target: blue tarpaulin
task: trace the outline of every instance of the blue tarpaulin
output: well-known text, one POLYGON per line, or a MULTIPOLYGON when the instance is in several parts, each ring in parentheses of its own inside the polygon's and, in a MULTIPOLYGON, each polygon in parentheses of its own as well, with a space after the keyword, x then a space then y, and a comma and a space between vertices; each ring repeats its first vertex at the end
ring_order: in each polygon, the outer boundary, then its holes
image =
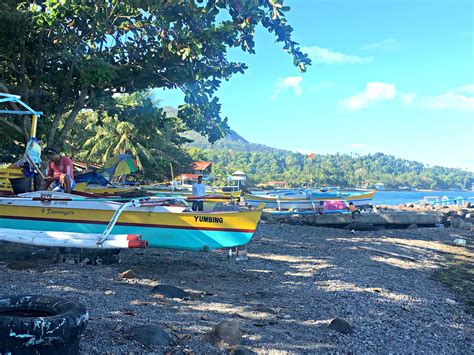
POLYGON ((111 184, 106 178, 97 172, 95 171, 90 171, 92 172, 87 172, 82 174, 74 175, 74 179, 76 183, 86 182, 90 184, 97 184, 101 186, 106 186, 110 184, 111 184))

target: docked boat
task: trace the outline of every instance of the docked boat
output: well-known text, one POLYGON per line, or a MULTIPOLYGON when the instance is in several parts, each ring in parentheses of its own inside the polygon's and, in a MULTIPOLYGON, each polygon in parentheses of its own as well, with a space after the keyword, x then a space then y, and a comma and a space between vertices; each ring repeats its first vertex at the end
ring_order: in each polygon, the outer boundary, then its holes
POLYGON ((149 247, 201 251, 242 246, 250 241, 255 231, 261 215, 261 209, 201 212, 193 212, 182 201, 165 198, 142 199, 124 209, 124 202, 110 199, 96 199, 80 197, 70 194, 46 191, 39 191, 31 193, 22 194, 17 197, 0 198, 0 228, 23 230, 48 231, 60 231, 70 233, 78 233, 101 234, 110 224, 112 220, 116 219, 110 233, 122 235, 136 234, 146 241, 149 247))
POLYGON ((266 209, 267 208, 282 210, 305 210, 309 209, 316 210, 318 207, 321 201, 338 200, 343 200, 347 202, 353 202, 354 205, 359 206, 364 206, 370 204, 376 190, 366 191, 349 192, 333 191, 329 191, 325 192, 309 190, 295 189, 291 189, 287 190, 276 190, 245 195, 245 199, 246 203, 252 206, 257 206, 263 202, 266 209))

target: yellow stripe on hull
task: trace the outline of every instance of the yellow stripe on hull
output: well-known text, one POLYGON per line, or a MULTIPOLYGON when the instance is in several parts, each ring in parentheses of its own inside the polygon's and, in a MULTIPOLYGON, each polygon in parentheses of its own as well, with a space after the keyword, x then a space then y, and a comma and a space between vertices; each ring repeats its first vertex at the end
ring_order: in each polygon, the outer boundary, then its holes
MULTIPOLYGON (((138 211, 123 211, 119 218, 117 224, 157 227, 161 226, 191 229, 192 228, 211 230, 230 230, 234 229, 239 230, 255 230, 260 217, 261 211, 253 210, 254 211, 224 212, 213 212, 209 213, 203 212, 184 212, 180 213, 164 212, 138 211)), ((39 207, 27 206, 14 206, 2 205, 0 215, 1 218, 16 218, 22 220, 34 219, 35 220, 48 220, 67 221, 73 223, 100 223, 107 224, 111 219, 116 210, 87 209, 43 206, 39 207)))

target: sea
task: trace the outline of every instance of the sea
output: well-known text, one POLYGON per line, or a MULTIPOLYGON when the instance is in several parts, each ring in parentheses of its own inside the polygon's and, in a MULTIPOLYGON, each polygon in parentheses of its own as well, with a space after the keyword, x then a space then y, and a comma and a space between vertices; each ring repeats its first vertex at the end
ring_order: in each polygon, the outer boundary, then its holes
POLYGON ((452 201, 460 196, 474 205, 474 191, 376 191, 375 195, 372 201, 372 205, 396 205, 415 202, 418 202, 426 197, 438 197, 440 201, 444 196, 448 197, 452 201))

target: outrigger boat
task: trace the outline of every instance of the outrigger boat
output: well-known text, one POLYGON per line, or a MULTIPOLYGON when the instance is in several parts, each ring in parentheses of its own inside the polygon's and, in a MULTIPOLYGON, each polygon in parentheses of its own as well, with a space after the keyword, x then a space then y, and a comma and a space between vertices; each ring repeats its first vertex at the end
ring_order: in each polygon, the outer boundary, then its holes
POLYGON ((17 197, 0 198, 0 227, 15 230, 60 231, 68 233, 77 233, 102 234, 106 228, 113 234, 124 235, 137 234, 148 243, 148 247, 205 251, 221 248, 232 248, 247 244, 253 236, 261 215, 261 209, 206 212, 192 212, 185 202, 167 198, 154 198, 134 200, 126 203, 105 199, 82 198, 75 195, 56 192, 40 191, 22 194, 17 197))
MULTIPOLYGON (((254 234, 261 215, 261 209, 206 212, 193 212, 186 205, 186 201, 176 204, 176 198, 146 198, 126 201, 109 198, 100 198, 82 197, 71 194, 47 191, 20 194, 15 197, 0 197, 0 240, 35 245, 98 248, 116 248, 147 247, 208 251, 219 248, 233 248, 247 244, 254 234)), ((29 163, 41 174, 37 164, 42 152, 36 139, 37 120, 43 114, 34 110, 22 101, 19 96, 0 93, 0 103, 15 103, 25 110, 0 110, 0 114, 31 115, 32 121, 30 138, 25 155, 29 163), (36 142, 35 148, 39 147, 39 153, 31 157, 28 148, 30 142, 36 142)))
POLYGON ((369 205, 375 193, 375 190, 364 192, 351 193, 335 192, 315 192, 307 190, 284 190, 282 191, 272 191, 265 194, 246 194, 245 199, 246 203, 252 206, 257 206, 264 202, 264 208, 283 210, 315 210, 318 208, 321 201, 339 200, 343 200, 347 202, 353 202, 354 205, 359 206, 369 205))

